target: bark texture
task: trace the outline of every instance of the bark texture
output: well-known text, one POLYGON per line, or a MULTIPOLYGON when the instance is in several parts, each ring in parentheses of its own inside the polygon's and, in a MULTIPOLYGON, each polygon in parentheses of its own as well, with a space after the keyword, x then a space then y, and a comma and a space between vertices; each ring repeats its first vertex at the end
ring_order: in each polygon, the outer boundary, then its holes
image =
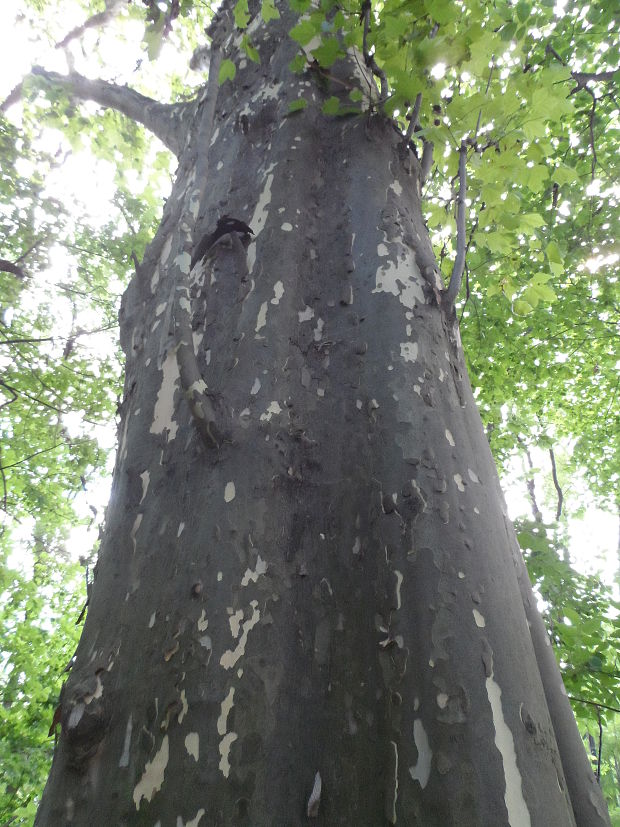
POLYGON ((222 46, 237 64, 237 79, 220 87, 209 136, 197 103, 159 233, 124 298, 121 319, 127 371, 114 486, 84 634, 62 700, 62 733, 37 821, 38 825, 288 825, 380 825, 560 827, 609 823, 573 722, 560 751, 550 710, 562 689, 552 652, 541 673, 536 654, 544 638, 465 371, 456 323, 441 307, 442 290, 420 208, 418 162, 386 120, 374 114, 340 119, 320 114, 324 99, 369 86, 358 57, 335 65, 328 80, 311 69, 297 77, 287 69, 296 47, 283 35, 293 22, 284 18, 268 28, 256 21, 249 28, 262 63, 245 63, 236 32, 222 46), (216 443, 202 437, 176 358, 180 346, 190 349, 224 438, 216 443), (249 224, 255 234, 250 243, 231 233, 190 271, 191 250, 225 213, 249 224), (303 96, 307 110, 287 117, 289 102, 303 96), (190 318, 180 332, 176 307, 190 318))

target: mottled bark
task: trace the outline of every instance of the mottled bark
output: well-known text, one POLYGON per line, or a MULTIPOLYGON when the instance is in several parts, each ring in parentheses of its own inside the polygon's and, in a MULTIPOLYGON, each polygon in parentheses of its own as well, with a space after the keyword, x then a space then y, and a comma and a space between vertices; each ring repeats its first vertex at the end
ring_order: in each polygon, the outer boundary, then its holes
MULTIPOLYGON (((62 731, 37 824, 190 825, 340 825, 472 825, 556 827, 607 824, 597 787, 572 800, 547 698, 554 700, 560 673, 550 659, 539 669, 540 626, 512 529, 508 526, 495 468, 468 383, 454 314, 441 307, 443 294, 420 206, 418 163, 388 122, 376 114, 342 119, 321 115, 321 103, 331 93, 347 98, 350 85, 368 86, 357 59, 335 65, 333 87, 312 72, 294 77, 287 68, 295 50, 283 20, 268 29, 254 22, 249 32, 261 56, 260 68, 239 55, 240 33, 224 46, 238 64, 237 78, 220 88, 210 140, 195 140, 205 122, 193 123, 159 234, 124 297, 121 324, 127 367, 114 486, 85 629, 62 701, 62 731), (175 290, 186 273, 183 232, 198 242, 225 212, 249 224, 256 234, 246 250, 235 235, 223 239, 189 275, 189 320, 196 363, 229 433, 217 449, 204 442, 182 391, 175 349, 175 290), (177 226, 201 181, 194 180, 208 149, 208 174, 194 228, 177 226), (289 102, 303 95, 307 110, 287 118, 289 102)), ((563 747, 572 763, 579 738, 573 722, 563 747)))

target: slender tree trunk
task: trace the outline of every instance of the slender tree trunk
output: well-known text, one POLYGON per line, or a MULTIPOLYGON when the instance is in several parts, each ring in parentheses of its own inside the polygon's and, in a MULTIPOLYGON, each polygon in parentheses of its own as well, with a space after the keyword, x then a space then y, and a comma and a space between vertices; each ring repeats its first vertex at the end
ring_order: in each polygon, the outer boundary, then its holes
POLYGON ((295 51, 280 20, 273 31, 251 26, 261 66, 241 61, 236 42, 226 44, 238 67, 235 82, 220 86, 210 138, 198 106, 161 229, 123 300, 122 339, 128 362, 112 497, 85 629, 62 701, 62 732, 37 825, 305 825, 429 825, 550 827, 609 823, 577 732, 558 748, 551 715, 560 677, 554 664, 539 668, 536 651, 523 597, 533 607, 490 452, 468 383, 454 315, 445 308, 420 205, 418 162, 386 120, 373 113, 343 119, 321 115, 322 102, 369 83, 355 60, 337 63, 328 79, 287 69, 295 51), (180 314, 188 314, 195 356, 218 431, 213 440, 200 425, 176 352, 188 342, 180 314), (187 277, 186 242, 212 232, 223 213, 251 225, 252 241, 234 232, 223 237, 191 271, 188 300, 178 272, 187 277), (186 221, 193 192, 203 193, 195 229, 186 221), (303 95, 307 110, 287 117, 288 103, 303 95), (563 766, 576 761, 570 780, 563 766))

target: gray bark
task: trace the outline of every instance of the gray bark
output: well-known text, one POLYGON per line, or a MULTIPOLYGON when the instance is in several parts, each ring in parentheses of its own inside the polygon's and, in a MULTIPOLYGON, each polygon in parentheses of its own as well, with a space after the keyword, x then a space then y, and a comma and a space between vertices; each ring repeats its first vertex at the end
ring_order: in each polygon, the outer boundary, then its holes
MULTIPOLYGON (((454 314, 446 311, 419 200, 419 163, 380 115, 338 119, 320 114, 325 96, 349 92, 345 84, 362 85, 357 61, 343 61, 330 71, 342 81, 329 89, 311 73, 292 77, 287 66, 295 53, 282 21, 271 28, 250 25, 262 65, 247 64, 237 50, 241 36, 223 45, 238 63, 237 77, 220 88, 209 145, 207 186, 193 178, 207 151, 201 116, 191 127, 161 229, 122 302, 121 331, 127 366, 114 486, 85 629, 62 699, 62 732, 37 820, 38 825, 305 825, 472 825, 555 827, 608 824, 599 789, 570 790, 548 700, 557 689, 557 666, 537 663, 541 627, 524 610, 524 568, 505 516, 497 475, 468 382, 454 314), (218 448, 202 437, 179 379, 175 290, 188 278, 193 353, 208 395, 228 433, 218 448), (188 275, 187 234, 197 244, 224 213, 248 223, 256 234, 246 250, 235 235, 223 238, 188 275), (287 118, 288 103, 301 95, 309 101, 306 111, 287 118), (197 224, 185 227, 190 206, 197 224)), ((561 748, 573 763, 575 743, 569 727, 561 748)), ((536 612, 525 587, 528 613, 536 612)))

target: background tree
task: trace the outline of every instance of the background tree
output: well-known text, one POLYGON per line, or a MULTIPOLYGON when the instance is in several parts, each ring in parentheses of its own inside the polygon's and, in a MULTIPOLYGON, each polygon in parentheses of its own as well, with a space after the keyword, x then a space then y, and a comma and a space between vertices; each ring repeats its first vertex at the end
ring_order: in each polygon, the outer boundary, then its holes
MULTIPOLYGON (((544 176, 543 164, 532 162, 532 150, 518 130, 514 130, 517 134, 516 141, 506 140, 506 136, 511 134, 505 125, 499 129, 499 137, 503 135, 504 143, 496 145, 492 142, 487 146, 478 144, 477 137, 479 130, 483 131, 485 127, 482 117, 483 106, 478 107, 476 124, 473 141, 471 131, 467 133, 467 117, 460 117, 458 105, 468 101, 475 89, 475 81, 479 80, 475 75, 468 89, 466 77, 469 66, 463 64, 463 59, 473 54, 477 56, 481 54, 478 41, 472 34, 478 25, 477 10, 473 11, 464 6, 462 10, 464 16, 459 21, 459 36, 464 35, 465 50, 449 27, 455 20, 441 20, 442 12, 441 8, 423 9, 425 16, 423 23, 418 26, 410 40, 410 46, 403 42, 399 55, 405 58, 405 69, 399 63, 394 55, 390 53, 395 43, 396 26, 401 26, 403 19, 408 27, 412 23, 408 8, 403 15, 403 9, 393 10, 385 7, 381 18, 374 19, 371 28, 369 10, 363 13, 363 26, 359 28, 352 28, 348 36, 350 45, 356 41, 369 67, 375 70, 382 91, 388 88, 395 90, 384 107, 398 118, 399 95, 413 76, 419 83, 421 75, 424 94, 415 100, 408 123, 403 124, 402 131, 408 133, 409 137, 414 136, 421 138, 420 155, 428 160, 431 141, 437 147, 445 138, 444 133, 450 133, 450 137, 446 144, 446 155, 450 145, 455 149, 461 148, 458 153, 453 152, 444 166, 438 168, 436 176, 439 180, 434 182, 441 185, 441 178, 449 175, 451 163, 456 172, 457 157, 463 159, 468 151, 470 155, 470 164, 473 164, 476 174, 472 175, 470 170, 468 185, 470 193, 482 192, 477 176, 485 183, 484 175, 498 176, 497 160, 483 175, 477 171, 476 159, 479 154, 482 159, 489 157, 489 152, 493 153, 498 150, 497 154, 501 157, 500 170, 508 173, 509 177, 514 173, 522 173, 536 168, 536 175, 530 172, 525 175, 525 182, 520 180, 518 185, 512 187, 517 193, 517 197, 523 201, 527 199, 529 190, 535 194, 529 198, 536 198, 538 183, 544 176), (444 76, 445 81, 441 83, 431 81, 438 54, 432 50, 435 44, 441 44, 441 56, 448 56, 453 60, 454 72, 459 71, 459 94, 454 96, 449 100, 445 92, 454 93, 449 86, 456 76, 448 71, 444 76), (406 62, 414 55, 420 67, 427 67, 427 73, 407 73, 406 62), (432 111, 433 125, 424 130, 420 127, 426 111, 429 124, 432 111), (455 141, 453 133, 458 124, 459 132, 467 136, 459 142, 458 133, 455 141), (447 112, 443 117, 443 125, 440 117, 433 117, 442 113, 438 108, 447 112), (463 27, 463 19, 472 24, 468 27, 463 27), (443 40, 437 37, 438 30, 442 32, 443 40), (374 40, 374 51, 368 44, 374 40), (433 103, 435 97, 442 102, 433 103), (464 147, 464 141, 471 142, 464 147), (454 54, 449 50, 454 46, 454 54), (430 44, 430 50, 427 54, 428 44, 430 44), (464 92, 460 87, 465 84, 464 92), (453 103, 456 97, 457 103, 453 103), (422 146, 426 152, 422 152, 422 146)), ((335 33, 340 29, 347 30, 347 16, 341 12, 342 19, 326 18, 318 12, 311 14, 309 20, 303 21, 294 29, 294 34, 304 47, 304 55, 297 62, 297 68, 312 66, 308 58, 308 51, 316 58, 321 66, 314 66, 314 70, 308 69, 312 79, 312 71, 318 73, 318 84, 325 97, 324 110, 327 115, 355 115, 350 111, 353 107, 348 103, 344 106, 341 94, 326 95, 332 91, 342 93, 342 79, 339 75, 341 65, 337 60, 342 41, 330 35, 330 30, 335 33), (311 49, 308 44, 318 32, 323 32, 323 43, 311 49), (336 88, 329 89, 330 84, 336 88)), ((492 188, 487 186, 486 195, 488 203, 479 196, 474 198, 474 203, 478 205, 481 212, 486 212, 481 228, 488 232, 484 236, 479 232, 481 221, 474 208, 470 215, 472 232, 470 234, 468 246, 471 255, 475 256, 478 248, 486 245, 491 252, 500 253, 499 247, 493 251, 493 245, 510 243, 514 238, 514 244, 523 247, 526 240, 528 248, 535 251, 541 248, 537 245, 545 239, 547 226, 539 212, 525 213, 519 226, 510 227, 510 216, 514 214, 515 205, 511 202, 503 211, 500 201, 507 201, 509 196, 515 193, 495 192, 495 204, 490 197, 492 188), (527 225, 533 234, 528 238, 521 232, 527 225)), ((501 288, 512 300, 512 313, 508 313, 507 320, 510 323, 506 329, 516 322, 515 312, 532 316, 536 315, 542 300, 551 300, 555 294, 547 285, 550 277, 533 274, 527 283, 527 265, 540 258, 540 253, 535 252, 529 259, 521 250, 518 258, 521 275, 525 270, 523 282, 515 283, 514 272, 515 261, 506 256, 506 260, 499 265, 500 273, 494 261, 495 270, 494 277, 501 288), (506 269, 501 271, 502 266, 506 269)), ((521 90, 520 85, 520 73, 524 67, 517 59, 513 64, 505 55, 497 61, 499 66, 505 64, 514 68, 513 76, 502 69, 500 75, 501 83, 497 84, 493 76, 495 66, 491 65, 485 85, 485 110, 487 100, 492 105, 494 97, 507 97, 507 90, 514 81, 513 88, 523 110, 527 107, 527 121, 540 121, 540 128, 547 136, 549 132, 549 124, 557 121, 560 115, 567 113, 566 109, 558 108, 554 114, 548 105, 549 96, 538 95, 538 103, 544 104, 539 110, 534 107, 531 95, 525 94, 523 89, 531 93, 533 89, 544 89, 544 81, 541 85, 541 75, 537 77, 535 86, 528 86, 528 80, 521 90)), ((511 44, 506 54, 515 49, 510 38, 515 37, 517 54, 521 44, 523 53, 530 54, 532 38, 529 27, 535 21, 528 21, 527 27, 523 26, 524 31, 512 30, 512 20, 497 21, 501 24, 494 33, 494 38, 511 44)), ((110 88, 87 86, 75 76, 67 82, 53 76, 52 80, 62 84, 74 93, 78 91, 84 95, 85 90, 92 93, 93 89, 98 89, 98 94, 110 94, 110 88)), ((450 238, 444 233, 440 250, 440 260, 449 264, 452 245, 455 249, 451 253, 457 252, 459 234, 462 252, 464 248, 464 236, 462 231, 454 236, 454 245, 450 244, 450 238)), ((560 249, 557 253, 550 243, 542 247, 543 261, 547 261, 552 272, 558 275, 562 256, 560 249)), ((170 132, 165 129, 160 118, 156 118, 155 114, 161 114, 163 110, 152 107, 153 116, 149 125, 158 127, 163 138, 170 140, 170 132)), ((260 57, 260 50, 256 52, 249 34, 241 40, 241 44, 251 58, 260 57)), ((305 96, 289 102, 290 113, 300 111, 309 104, 305 96)), ((219 74, 220 81, 235 73, 232 63, 225 61, 219 74)), ((463 177, 461 168, 461 187, 455 187, 453 193, 443 193, 443 201, 450 201, 461 192, 463 194, 463 177)), ((586 82, 596 80, 608 82, 610 77, 593 78, 580 74, 576 80, 579 88, 580 81, 586 82)), ((183 307, 178 305, 173 315, 177 326, 182 323, 183 307)), ((137 100, 126 95, 117 96, 117 100, 124 98, 125 111, 137 100)), ((544 152, 547 148, 545 141, 537 139, 535 135, 531 140, 533 145, 540 144, 538 152, 544 152)), ((490 18, 484 18, 481 29, 487 28, 487 32, 481 31, 477 32, 486 38, 489 34, 490 18)), ((191 363, 184 366, 181 359, 181 377, 187 379, 187 373, 194 367, 191 363)), ((344 87, 352 96, 353 102, 358 96, 356 90, 346 86, 349 80, 345 74, 344 87)), ((237 5, 236 24, 243 24, 243 7, 237 5)), ((556 208, 558 195, 555 181, 553 185, 552 207, 556 208)), ((544 22, 545 11, 536 10, 536 22, 540 23, 544 22)), ((208 401, 203 398, 194 399, 194 411, 198 410, 197 406, 208 401)), ((148 107, 143 106, 139 118, 144 121, 146 112, 148 122, 148 107)), ((544 421, 549 411, 538 411, 539 421, 544 421)), ((519 123, 518 118, 507 119, 512 128, 519 123)), ((442 189, 440 185, 434 189, 438 198, 442 199, 442 189)), ((552 51, 546 56, 562 61, 556 50, 556 55, 552 51)), ((589 21, 587 26, 582 26, 590 38, 592 34, 589 21)), ((364 101, 362 106, 358 107, 358 111, 366 111, 369 101, 364 101)), ((493 294, 493 284, 486 283, 487 293, 493 294)), ((519 17, 530 17, 522 7, 519 12, 519 17)), ((545 324, 549 317, 548 313, 542 315, 541 325, 545 324)), ((271 17, 271 11, 263 9, 263 16, 271 17)), ((188 110, 177 107, 176 114, 188 110)), ((501 427, 505 418, 502 414, 499 418, 501 427)), ((432 408, 433 399, 430 403, 425 398, 424 402, 432 408)), ((592 114, 596 104, 595 93, 593 100, 592 114)), ((432 226, 433 215, 431 212, 428 216, 432 226)), ((113 100, 108 97, 102 102, 109 103, 113 100)), ((185 380, 186 388, 190 387, 192 383, 185 380)), ((533 71, 530 65, 524 75, 533 71)), ((578 35, 572 45, 579 44, 578 35)), ((581 42, 582 46, 588 41, 585 37, 581 42)), ((593 124, 590 120, 590 132, 593 132, 593 124)), ((236 248, 236 253, 239 260, 240 250, 236 248)), ((424 174, 427 165, 423 159, 424 174)), ((602 73, 593 72, 588 75, 598 75, 602 73)), ((371 120, 367 123, 375 125, 375 120, 371 120)), ((595 151, 594 145, 590 144, 591 151, 595 151)), ((575 37, 575 25, 571 36, 575 37)), ((358 88, 357 91, 363 96, 363 91, 358 88)), ((504 302, 504 306, 510 310, 510 306, 504 302)), ((522 390, 527 391, 529 387, 525 385, 522 390)), ((391 742, 396 750, 396 741, 391 742)), ((270 411, 272 415, 280 412, 270 411)), ((251 113, 245 114, 246 120, 251 113)), ((551 14, 547 13, 547 22, 551 14)), ((435 214, 441 216, 441 210, 435 214)), ((303 83, 307 82, 305 74, 303 83)), ((222 118, 221 111, 217 117, 222 118)), ((448 273, 452 267, 447 266, 448 273)), ((542 39, 534 36, 534 40, 542 39)), ((382 501, 382 509, 386 505, 382 501)), ((373 106, 378 106, 376 100, 373 106)), ((520 127, 527 132, 526 127, 520 127)), ((461 220, 464 214, 461 210, 461 220)), ((483 15, 488 14, 485 9, 483 15)), ((470 299, 473 292, 469 292, 470 299)), ((317 341, 321 342, 321 335, 317 341)), ((203 365, 200 372, 204 372, 203 365)), ((134 105, 133 112, 137 111, 134 105)), ((147 255, 147 268, 149 264, 147 255)), ((435 75, 441 74, 434 71, 435 75)), ((441 77, 434 80, 440 81, 441 77)))

